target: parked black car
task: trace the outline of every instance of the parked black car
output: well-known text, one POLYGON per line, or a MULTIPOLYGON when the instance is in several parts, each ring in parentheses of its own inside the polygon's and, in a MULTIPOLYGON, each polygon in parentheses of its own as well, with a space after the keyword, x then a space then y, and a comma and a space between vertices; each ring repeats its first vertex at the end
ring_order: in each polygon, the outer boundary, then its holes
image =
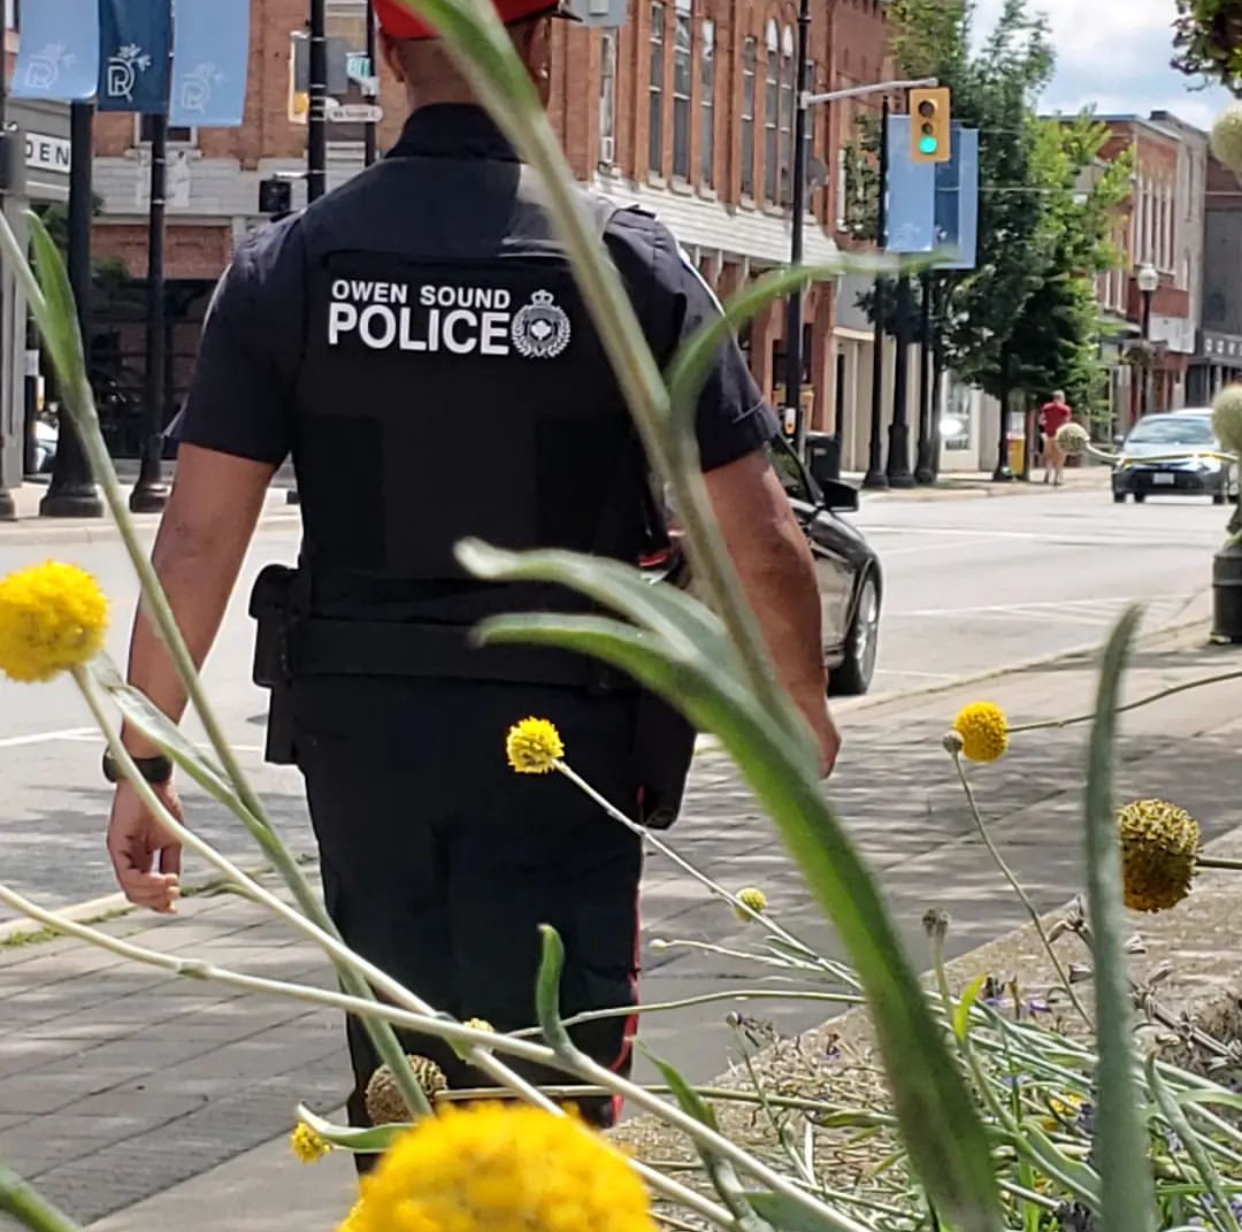
POLYGON ((879 630, 883 593, 883 576, 879 558, 858 529, 839 515, 859 509, 859 494, 855 488, 822 472, 818 482, 808 471, 782 436, 770 445, 771 458, 806 534, 815 559, 823 612, 824 661, 830 672, 830 692, 841 697, 865 694, 872 684, 878 655, 879 630))
POLYGON ((1120 457, 1112 476, 1113 500, 1121 504, 1131 495, 1137 504, 1144 502, 1149 494, 1210 496, 1217 505, 1237 499, 1239 488, 1238 465, 1208 455, 1222 451, 1214 432, 1211 409, 1194 408, 1169 413, 1149 414, 1139 421, 1120 445, 1120 457))

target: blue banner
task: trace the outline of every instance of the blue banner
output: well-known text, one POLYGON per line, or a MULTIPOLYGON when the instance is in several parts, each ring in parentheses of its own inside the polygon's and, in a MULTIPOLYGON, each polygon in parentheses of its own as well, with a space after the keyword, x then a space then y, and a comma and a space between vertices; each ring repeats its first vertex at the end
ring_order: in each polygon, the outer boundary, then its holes
POLYGON ((101 47, 98 98, 98 110, 164 115, 168 109, 171 70, 172 30, 171 0, 100 0, 100 21, 101 47))
POLYGON ((170 123, 174 126, 197 127, 239 127, 242 123, 245 104, 249 50, 250 0, 176 0, 170 123))
POLYGON ((22 6, 20 50, 10 92, 19 97, 60 101, 83 101, 95 96, 99 70, 99 0, 37 0, 22 6))
POLYGON ((937 166, 935 218, 935 250, 946 254, 945 259, 936 261, 937 268, 952 270, 974 270, 977 260, 979 201, 979 132, 954 123, 953 128, 953 155, 951 161, 937 166))
POLYGON ((928 253, 935 246, 935 202, 936 164, 913 162, 911 155, 911 123, 908 115, 897 115, 889 117, 888 140, 889 173, 887 191, 885 250, 897 254, 928 253))

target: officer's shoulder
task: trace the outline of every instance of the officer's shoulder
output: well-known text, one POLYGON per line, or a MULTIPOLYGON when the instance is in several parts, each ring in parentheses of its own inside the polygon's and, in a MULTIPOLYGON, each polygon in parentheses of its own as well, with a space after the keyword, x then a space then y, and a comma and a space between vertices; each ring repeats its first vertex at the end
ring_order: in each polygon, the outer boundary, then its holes
POLYGON ((247 282, 264 283, 278 277, 301 259, 304 212, 297 212, 277 221, 259 226, 236 244, 233 259, 234 276, 241 275, 247 282))

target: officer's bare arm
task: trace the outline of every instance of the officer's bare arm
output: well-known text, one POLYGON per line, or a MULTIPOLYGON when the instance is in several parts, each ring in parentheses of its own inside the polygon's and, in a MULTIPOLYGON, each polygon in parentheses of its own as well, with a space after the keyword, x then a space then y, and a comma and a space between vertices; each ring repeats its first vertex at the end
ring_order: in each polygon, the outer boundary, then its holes
POLYGON ((826 679, 822 657, 822 615, 813 559, 805 538, 777 476, 761 451, 705 474, 705 482, 727 546, 761 626, 780 679, 806 717, 819 744, 825 774, 835 763, 839 741, 826 704, 826 679))
MULTIPOLYGON (((153 555, 153 563, 194 661, 201 666, 213 644, 260 514, 275 466, 188 445, 180 447, 174 488, 161 523, 153 555)), ((142 611, 135 622, 130 661, 130 681, 174 721, 179 721, 187 699, 163 643, 142 611)), ((126 732, 126 745, 136 756, 152 756, 156 751, 135 732, 126 732)))

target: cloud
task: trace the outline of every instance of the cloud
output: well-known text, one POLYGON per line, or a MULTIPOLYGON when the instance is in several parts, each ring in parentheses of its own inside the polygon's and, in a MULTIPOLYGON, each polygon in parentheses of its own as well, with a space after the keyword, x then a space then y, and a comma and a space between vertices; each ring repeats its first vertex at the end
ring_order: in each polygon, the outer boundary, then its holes
MULTIPOLYGON (((1168 110, 1190 123, 1206 129, 1228 100, 1223 91, 1195 89, 1197 83, 1172 69, 1172 4, 1167 0, 1124 0, 1124 21, 1118 21, 1117 0, 1042 0, 1034 0, 1033 7, 1046 13, 1050 23, 1057 60, 1055 78, 1041 102, 1041 109, 1071 111, 1092 105, 1101 114, 1147 114, 1153 110, 1168 110)), ((1001 9, 1001 0, 979 0, 978 27, 983 32, 993 25, 1001 9)))

